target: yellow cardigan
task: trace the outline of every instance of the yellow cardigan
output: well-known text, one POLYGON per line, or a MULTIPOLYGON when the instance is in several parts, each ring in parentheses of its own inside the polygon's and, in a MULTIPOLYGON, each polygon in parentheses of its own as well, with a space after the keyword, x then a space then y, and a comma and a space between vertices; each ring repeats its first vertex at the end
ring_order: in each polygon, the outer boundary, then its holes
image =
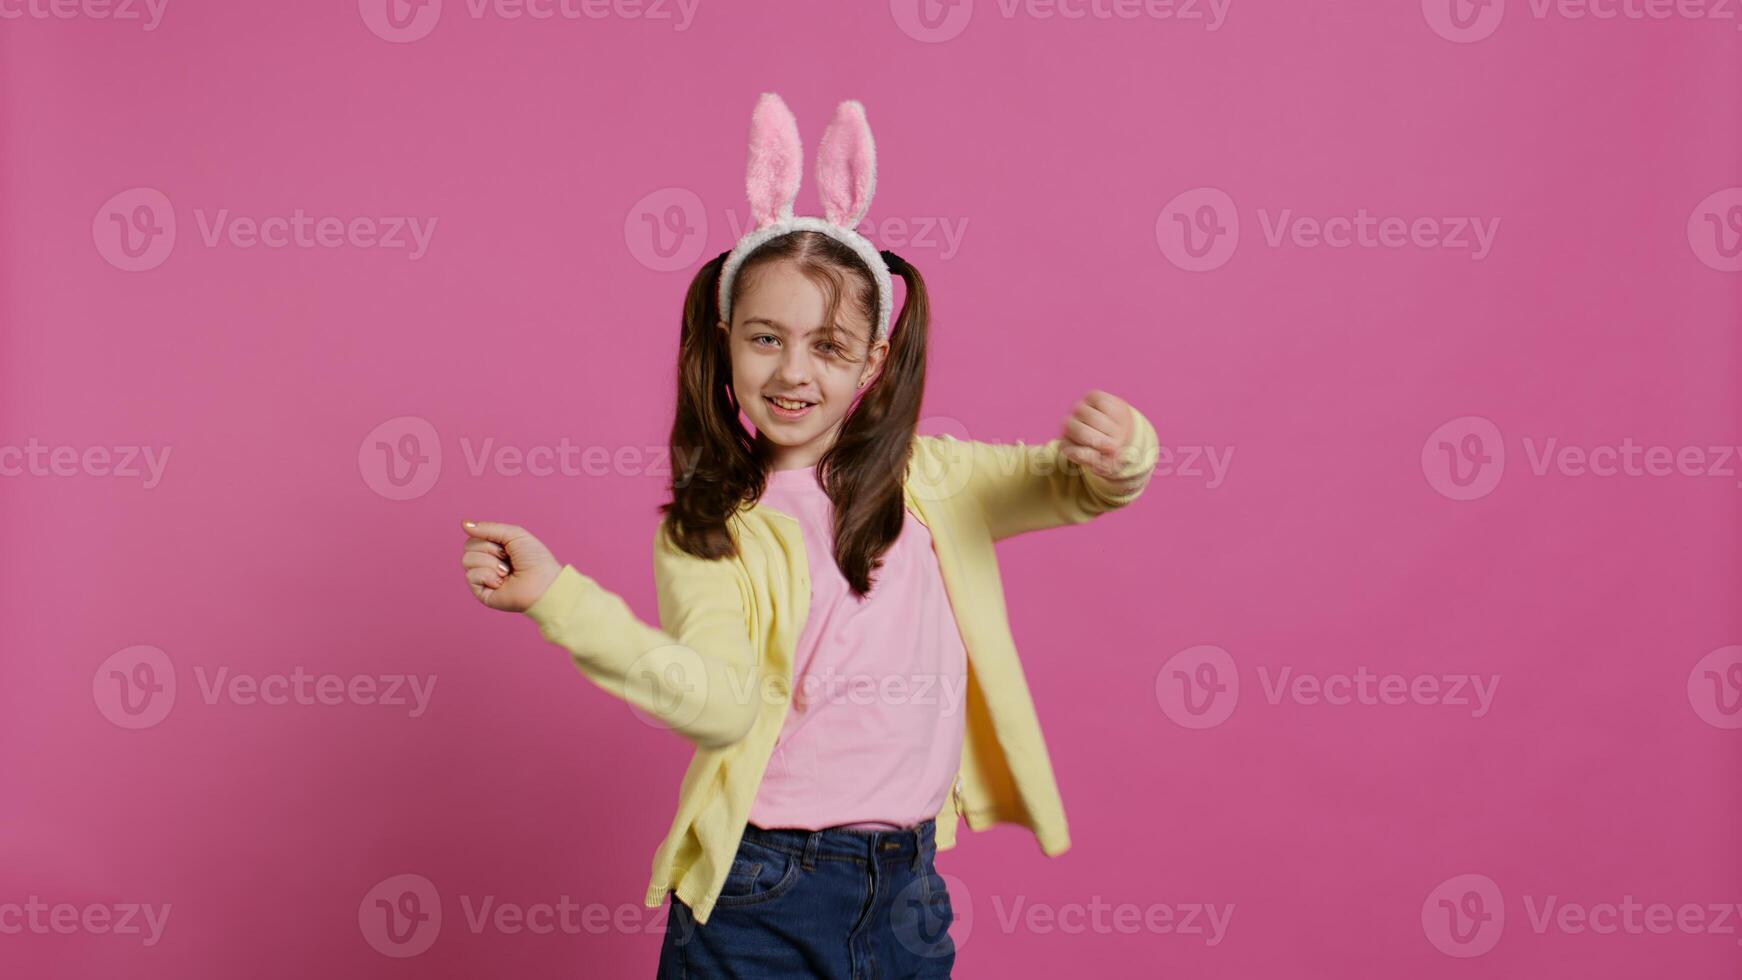
MULTIPOLYGON (((737 557, 709 562, 678 549, 660 525, 654 535, 654 570, 661 630, 642 623, 620 597, 568 564, 527 613, 544 638, 568 650, 581 674, 697 746, 680 787, 675 817, 655 854, 644 905, 657 909, 671 888, 705 925, 726 877, 790 703, 793 654, 811 604, 808 562, 798 520, 755 501, 744 505, 728 522, 738 547, 737 557)), ((954 847, 959 816, 975 831, 1006 822, 1031 829, 1045 855, 1056 856, 1071 846, 1061 799, 1009 625, 993 542, 1015 534, 1086 521, 1138 498, 1159 456, 1157 435, 1149 420, 1133 408, 1134 430, 1114 475, 1105 479, 1061 457, 1058 438, 1040 445, 991 443, 941 436, 917 436, 904 483, 905 505, 930 530, 945 589, 969 658, 963 755, 952 794, 937 817, 936 848, 954 847)))

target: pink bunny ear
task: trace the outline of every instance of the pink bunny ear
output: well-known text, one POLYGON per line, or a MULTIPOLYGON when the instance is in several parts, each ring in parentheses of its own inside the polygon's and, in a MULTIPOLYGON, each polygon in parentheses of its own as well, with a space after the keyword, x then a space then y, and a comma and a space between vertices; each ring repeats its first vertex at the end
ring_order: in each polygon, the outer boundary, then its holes
POLYGON ((749 142, 747 188, 754 228, 791 218, 803 168, 802 147, 794 115, 781 98, 773 93, 763 93, 754 109, 749 142))
POLYGON ((875 148, 863 107, 857 100, 847 100, 839 104, 823 135, 818 153, 816 177, 826 220, 837 225, 853 229, 869 210, 875 186, 875 148))

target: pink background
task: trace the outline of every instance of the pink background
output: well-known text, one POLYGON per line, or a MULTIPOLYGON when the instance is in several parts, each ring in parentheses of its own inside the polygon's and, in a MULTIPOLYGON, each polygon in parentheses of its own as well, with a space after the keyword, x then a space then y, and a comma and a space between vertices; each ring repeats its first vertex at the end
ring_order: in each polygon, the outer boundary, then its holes
MULTIPOLYGON (((757 92, 786 97, 810 151, 838 99, 863 100, 880 149, 873 238, 921 267, 936 303, 925 430, 998 441, 1050 439, 1077 396, 1102 387, 1143 408, 1169 448, 1233 453, 1223 478, 1167 471, 1129 511, 1001 546, 1012 621, 1061 784, 1075 846, 1051 861, 1016 827, 969 833, 938 861, 957 898, 958 977, 1733 977, 1742 958, 1742 914, 1710 927, 1600 934, 1532 922, 1546 902, 1714 907, 1742 902, 1739 850, 1738 465, 1708 448, 1737 445, 1742 42, 1736 19, 1582 18, 1515 0, 1458 30, 1445 1, 1232 4, 1219 26, 1167 16, 1048 18, 1032 7, 701 3, 686 25, 625 4, 605 19, 477 17, 459 0, 394 35, 377 0, 273 4, 171 0, 154 29, 89 13, 0 20, 4 333, 0 447, 146 447, 170 454, 160 479, 9 467, 0 494, 0 928, 6 903, 172 906, 160 942, 93 929, 0 933, 0 974, 12 977, 651 977, 665 917, 639 903, 690 750, 589 684, 525 622, 480 608, 463 586, 461 518, 513 520, 654 617, 649 555, 683 286, 743 223, 744 136, 757 92), (249 248, 200 234, 221 212, 437 221, 425 255, 376 246, 249 248), (1282 213, 1499 221, 1491 249, 1273 244, 1264 231, 1282 213), (206 701, 200 682, 232 675, 435 676, 428 707, 206 701), (1362 670, 1404 678, 1499 677, 1489 711, 1437 702, 1332 705, 1265 688, 1281 670, 1322 680, 1362 670), (444 915, 420 956, 383 954, 359 912, 399 874, 427 878, 444 915), (1706 464, 1654 477, 1531 466, 1549 438, 1561 445, 1697 447, 1706 464), (599 930, 541 935, 469 928, 464 903, 552 904, 563 898, 619 917, 599 930), (615 468, 542 477, 466 464, 481 442, 624 452, 615 468), (145 226, 176 222, 175 244, 130 272, 110 215, 132 216, 138 187, 163 196, 145 226), (129 729, 110 671, 177 682, 153 724, 129 729), (1201 902, 1233 911, 1221 941, 1143 925, 1201 902), (378 441, 432 457, 403 493, 383 471, 378 441), (1230 230, 1194 269, 1176 215, 1230 230), (1447 919, 1441 899, 1488 922, 1447 919)), ((799 210, 817 208, 808 168, 799 210)))

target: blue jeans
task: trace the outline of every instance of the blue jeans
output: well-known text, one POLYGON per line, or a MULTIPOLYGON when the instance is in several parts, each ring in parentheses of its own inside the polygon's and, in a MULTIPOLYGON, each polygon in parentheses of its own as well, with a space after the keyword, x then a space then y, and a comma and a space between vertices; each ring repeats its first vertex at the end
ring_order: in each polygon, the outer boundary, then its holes
POLYGON ((821 978, 845 980, 950 977, 956 946, 947 932, 954 916, 945 882, 935 869, 935 819, 901 830, 764 828, 749 823, 708 923, 697 926, 689 906, 668 890, 671 905, 658 968, 659 980, 821 978))

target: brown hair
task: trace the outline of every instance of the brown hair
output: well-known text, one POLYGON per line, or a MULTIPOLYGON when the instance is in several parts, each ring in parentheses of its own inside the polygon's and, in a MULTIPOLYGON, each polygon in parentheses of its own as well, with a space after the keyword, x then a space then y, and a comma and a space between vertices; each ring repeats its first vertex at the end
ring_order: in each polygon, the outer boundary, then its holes
MULTIPOLYGON (((903 485, 923 392, 929 302, 919 271, 891 251, 882 255, 892 275, 900 276, 907 288, 881 369, 842 424, 836 440, 817 462, 819 480, 833 505, 834 559, 855 596, 863 598, 871 589, 871 575, 901 531, 905 515, 903 485)), ((676 410, 669 441, 672 459, 694 460, 688 476, 679 481, 674 470, 671 501, 660 506, 665 526, 677 547, 697 557, 715 560, 738 553, 726 523, 741 507, 760 498, 766 487, 766 462, 739 416, 740 407, 731 386, 729 336, 719 329, 718 285, 725 252, 701 267, 686 293, 678 358, 676 410)), ((825 336, 838 333, 837 313, 844 300, 871 321, 876 301, 876 284, 858 254, 832 237, 813 231, 797 231, 772 239, 745 259, 734 281, 734 308, 762 267, 788 260, 823 289, 826 299, 825 336)), ((863 348, 840 342, 850 357, 860 356, 863 348)))

